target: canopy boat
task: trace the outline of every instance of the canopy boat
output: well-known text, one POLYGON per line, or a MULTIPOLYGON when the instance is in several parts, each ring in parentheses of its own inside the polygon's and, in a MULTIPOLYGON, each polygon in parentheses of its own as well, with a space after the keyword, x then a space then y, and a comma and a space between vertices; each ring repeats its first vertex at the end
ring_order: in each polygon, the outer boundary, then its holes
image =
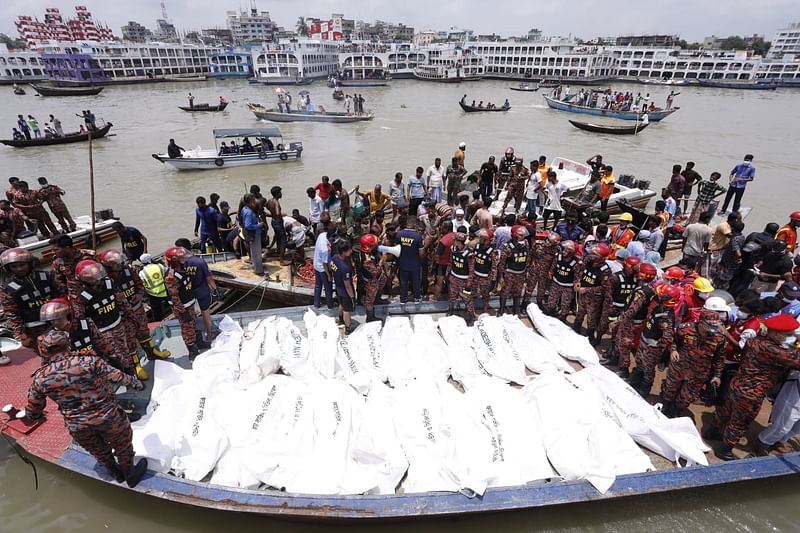
POLYGON ((223 111, 228 105, 228 101, 224 101, 216 105, 212 106, 207 103, 202 103, 191 106, 177 106, 182 110, 189 112, 212 112, 223 111))
POLYGON ((347 123, 369 121, 374 118, 374 114, 370 113, 359 115, 349 114, 342 112, 327 112, 323 107, 321 111, 294 111, 287 113, 274 108, 266 108, 259 104, 248 103, 248 107, 254 114, 257 118, 274 122, 288 123, 289 122, 315 122, 338 123, 347 123))
POLYGON ((664 79, 638 79, 637 81, 640 83, 650 85, 658 85, 677 86, 688 85, 688 80, 664 79))
POLYGON ((13 90, 13 93, 16 95, 24 95, 27 93, 26 92, 22 87, 16 86, 15 86, 13 90))
MULTIPOLYGON (((0 430, 28 453, 57 466, 118 489, 197 507, 311 521, 368 521, 474 515, 708 487, 796 474, 800 469, 798 452, 719 462, 700 438, 698 425, 708 419, 708 407, 691 405, 692 418, 669 419, 598 363, 568 361, 587 351, 588 341, 548 320, 533 303, 525 311, 536 329, 514 317, 487 317, 469 330, 457 317, 442 317, 448 310, 445 302, 376 306, 376 315, 388 321, 340 339, 331 315, 307 313, 307 306, 214 316, 214 326, 223 331, 208 356, 199 355, 192 367, 182 343, 177 320, 165 322, 152 333, 156 343, 173 354, 169 360, 146 363, 152 378, 143 391, 119 394, 142 410, 148 403, 159 402, 158 411, 133 424, 135 453, 148 458, 150 469, 134 489, 115 482, 69 435, 57 407, 48 401, 45 419, 30 424, 9 416, 0 430), (317 362, 317 358, 370 376, 362 351, 375 358, 375 366, 390 362, 425 379, 394 380, 394 390, 375 378, 368 392, 357 393, 345 370, 331 378, 317 375, 313 386, 303 384, 300 372, 273 373, 280 367, 317 362), (484 375, 465 393, 452 388, 446 377, 435 382, 432 373, 440 368, 436 350, 458 349, 484 375), (526 375, 498 379, 498 362, 509 360, 526 375), (200 397, 197 384, 227 383, 236 385, 200 397), (420 335, 432 340, 435 349, 414 342, 420 335), (506 383, 525 380, 521 393, 506 383), (372 461, 357 462, 360 451, 372 461), (236 411, 225 407, 238 399, 236 411), (350 487, 358 479, 362 492, 350 487), (164 424, 158 432, 158 416, 164 424)), ((37 354, 5 338, 3 349, 13 362, 0 373, 0 399, 16 408, 25 407, 30 376, 41 364, 37 354)), ((441 366, 445 377, 457 372, 456 362, 441 366)), ((766 402, 758 422, 764 423, 771 409, 766 402)), ((364 324, 363 311, 358 307, 352 319, 364 324)), ((736 454, 747 454, 753 445, 737 446, 736 454)))
MULTIPOLYGON (((545 96, 544 95, 545 102, 550 108, 563 111, 627 120, 641 120, 641 114, 636 112, 628 111, 616 111, 591 107, 583 106, 545 96)), ((681 108, 675 107, 671 109, 658 109, 647 113, 650 122, 655 122, 663 120, 681 108)))
POLYGON ((113 125, 109 122, 102 127, 90 132, 77 132, 67 133, 60 137, 46 137, 16 140, 12 139, 0 140, 0 143, 10 146, 18 148, 64 144, 88 141, 90 133, 93 140, 105 137, 113 125))
POLYGON ((85 96, 96 95, 103 91, 104 87, 63 87, 47 86, 35 84, 29 84, 40 96, 85 96))
POLYGON ((522 83, 518 85, 520 86, 514 87, 509 87, 510 90, 524 92, 535 92, 539 90, 539 86, 538 85, 534 86, 532 86, 526 83, 522 83))
POLYGON ((503 105, 505 106, 491 108, 474 106, 465 104, 463 101, 459 101, 459 104, 463 111, 468 113, 481 112, 502 112, 507 111, 511 109, 511 105, 503 105))
POLYGON ((702 87, 724 88, 729 89, 756 90, 774 90, 778 88, 778 84, 773 82, 755 80, 741 81, 728 81, 718 80, 696 79, 695 84, 702 87))
POLYGON ((633 126, 624 126, 604 125, 568 120, 572 125, 579 129, 596 133, 601 133, 623 135, 635 135, 649 126, 649 123, 638 123, 633 126))
POLYGON ((153 158, 163 163, 168 163, 179 170, 189 170, 193 169, 202 170, 217 168, 225 166, 246 166, 300 159, 303 149, 302 142, 292 142, 287 146, 283 144, 283 137, 281 131, 276 128, 237 128, 235 129, 214 129, 215 149, 203 149, 199 147, 192 150, 186 150, 179 158, 172 158, 167 154, 152 154, 153 158), (220 154, 220 148, 217 144, 220 139, 245 139, 256 139, 253 151, 236 154, 220 154))

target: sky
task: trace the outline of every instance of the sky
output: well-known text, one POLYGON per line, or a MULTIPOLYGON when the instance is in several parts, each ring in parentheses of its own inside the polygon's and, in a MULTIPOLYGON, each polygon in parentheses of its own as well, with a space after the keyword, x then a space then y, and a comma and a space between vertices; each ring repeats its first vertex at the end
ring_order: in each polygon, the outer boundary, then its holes
MULTIPOLYGON (((706 36, 718 36, 764 34, 769 41, 775 30, 800 21, 800 2, 793 0, 617 0, 605 2, 594 0, 444 0, 435 1, 427 0, 258 0, 257 7, 265 11, 281 26, 293 29, 299 16, 327 19, 331 13, 342 13, 348 18, 370 21, 377 19, 408 24, 417 30, 460 28, 472 29, 477 33, 497 33, 504 36, 525 34, 531 28, 539 28, 548 36, 576 36, 587 40, 596 37, 642 34, 677 34, 688 41, 700 41, 706 36)), ((17 37, 14 21, 18 15, 32 15, 42 20, 46 6, 60 8, 63 16, 74 14, 74 5, 86 5, 97 21, 109 25, 117 36, 121 34, 120 28, 132 19, 152 29, 161 12, 158 0, 70 0, 0 0, 0 32, 17 37)), ((198 29, 204 27, 225 27, 225 11, 250 6, 250 0, 165 0, 168 14, 178 29, 198 29)))

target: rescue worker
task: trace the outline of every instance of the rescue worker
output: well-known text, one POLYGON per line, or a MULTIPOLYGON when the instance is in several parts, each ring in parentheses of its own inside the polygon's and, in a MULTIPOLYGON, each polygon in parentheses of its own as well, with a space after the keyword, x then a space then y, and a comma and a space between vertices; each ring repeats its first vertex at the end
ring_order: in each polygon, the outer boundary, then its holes
POLYGON ((377 236, 372 234, 366 234, 361 237, 359 242, 362 255, 362 259, 359 270, 359 278, 363 278, 366 283, 366 295, 364 304, 366 311, 366 317, 368 322, 375 321, 376 319, 374 312, 375 303, 386 282, 387 278, 384 259, 376 254, 376 250, 379 240, 377 236))
POLYGON ((619 315, 618 319, 609 325, 609 329, 614 338, 610 350, 600 362, 604 365, 617 366, 617 375, 624 379, 628 379, 631 354, 637 350, 639 345, 641 334, 644 329, 650 305, 655 294, 655 290, 651 283, 656 279, 657 272, 656 267, 649 263, 640 263, 637 277, 639 286, 634 290, 630 301, 625 310, 619 315))
POLYGON ((3 311, 5 324, 13 333, 15 338, 24 346, 37 351, 36 338, 46 331, 46 324, 40 320, 40 307, 57 295, 58 291, 51 275, 45 271, 35 270, 33 266, 33 256, 28 250, 21 248, 11 248, 0 254, 0 263, 10 277, 0 293, 0 307, 3 311))
POLYGON ((522 157, 518 157, 514 159, 514 164, 507 179, 507 191, 502 210, 501 212, 504 213, 511 199, 514 199, 515 213, 519 213, 521 207, 524 192, 525 184, 528 179, 536 179, 537 177, 532 177, 528 168, 524 166, 522 157))
POLYGON ((138 274, 144 289, 147 294, 153 320, 157 322, 162 321, 167 314, 169 302, 165 281, 167 270, 162 264, 153 262, 150 254, 145 253, 141 255, 139 259, 143 266, 138 274))
POLYGON ((525 309, 530 302, 533 292, 536 291, 537 299, 537 303, 541 306, 546 301, 547 287, 549 284, 548 274, 552 271, 555 259, 559 251, 560 235, 551 230, 547 235, 547 239, 536 240, 531 247, 531 258, 528 269, 523 307, 525 309))
MULTIPOLYGON (((768 455, 771 450, 781 447, 800 432, 800 371, 792 370, 788 374, 774 402, 768 427, 759 433, 753 444, 757 455, 768 455)), ((796 330, 786 341, 790 342, 794 337, 794 348, 798 349, 797 336, 800 332, 796 330)))
POLYGON ((171 354, 167 351, 163 351, 156 347, 149 331, 146 312, 143 304, 144 292, 143 283, 126 262, 123 253, 115 249, 110 249, 102 251, 98 256, 99 261, 105 268, 109 277, 113 282, 115 290, 125 298, 130 306, 131 313, 125 321, 129 348, 135 352, 137 343, 141 348, 149 360, 168 358, 171 354))
POLYGON ((635 236, 635 232, 631 229, 630 224, 633 220, 632 214, 625 212, 619 216, 619 224, 611 228, 610 232, 611 258, 615 258, 618 250, 627 249, 628 244, 632 241, 635 236))
POLYGON ((593 346, 599 345, 600 339, 596 334, 600 323, 604 300, 612 291, 612 276, 611 271, 605 260, 610 256, 610 249, 606 243, 600 243, 592 247, 577 273, 575 281, 575 291, 578 301, 578 307, 573 327, 576 332, 581 333, 583 320, 587 318, 587 337, 593 346))
POLYGON ((103 360, 94 356, 72 352, 69 348, 69 336, 67 332, 53 329, 39 339, 44 365, 33 373, 33 384, 29 388, 25 417, 34 421, 43 418, 47 398, 56 403, 72 438, 83 448, 119 482, 125 481, 129 487, 135 487, 147 469, 147 459, 140 459, 134 466, 134 452, 132 444, 132 432, 128 418, 118 404, 114 391, 117 386, 122 385, 137 390, 143 390, 144 386, 141 381, 110 366, 103 360))
POLYGON ((509 179, 513 167, 515 163, 514 151, 514 147, 508 147, 505 152, 504 156, 501 160, 499 166, 499 172, 497 176, 496 191, 495 201, 499 199, 500 192, 504 189, 506 183, 509 179))
POLYGON ((148 380, 149 376, 140 363, 137 352, 129 347, 126 322, 133 319, 131 313, 130 306, 125 298, 115 287, 102 265, 93 260, 83 260, 76 267, 76 274, 81 283, 77 299, 73 303, 76 318, 90 318, 97 325, 98 337, 94 344, 95 348, 104 358, 117 361, 119 368, 127 373, 135 373, 140 380, 148 380))
POLYGON ((636 367, 629 377, 629 383, 644 399, 649 395, 655 376, 656 367, 661 360, 663 353, 672 345, 674 336, 674 307, 679 303, 680 291, 675 285, 662 284, 656 288, 653 302, 635 354, 636 367))
POLYGON ((775 240, 784 241, 786 244, 786 250, 789 255, 794 253, 797 243, 797 228, 800 227, 800 211, 791 212, 789 222, 780 228, 775 236, 775 240))
POLYGON ((455 314, 457 308, 461 302, 465 302, 466 312, 465 319, 468 325, 472 325, 474 318, 474 304, 472 290, 472 282, 474 271, 474 258, 471 251, 466 245, 467 236, 463 233, 456 233, 454 242, 451 252, 451 260, 448 275, 449 288, 448 297, 448 316, 455 314))
POLYGON ((65 295, 73 302, 76 297, 81 284, 75 273, 75 268, 80 261, 87 260, 94 260, 95 256, 95 252, 91 250, 75 249, 73 240, 69 235, 63 234, 58 234, 50 238, 49 242, 52 247, 55 258, 51 265, 51 273, 57 288, 61 294, 65 295))
POLYGON ((725 345, 725 336, 719 314, 721 310, 730 309, 721 298, 713 297, 707 301, 697 320, 679 325, 675 333, 675 343, 670 350, 670 362, 665 380, 662 384, 661 391, 662 413, 666 416, 672 418, 677 416, 692 403, 697 400, 709 375, 718 387, 723 369, 723 353, 725 345))
POLYGON ((170 268, 165 279, 165 283, 172 307, 173 313, 178 320, 180 325, 181 335, 187 348, 191 360, 199 354, 197 342, 197 329, 195 309, 196 299, 192 290, 192 278, 185 270, 184 265, 190 254, 184 247, 174 246, 165 251, 165 258, 170 268))
POLYGON ((561 241, 561 250, 556 256, 552 273, 547 308, 549 313, 553 314, 563 322, 566 322, 566 317, 570 310, 575 293, 574 283, 576 278, 576 273, 581 265, 576 255, 576 245, 572 240, 561 241))
POLYGON ((49 183, 45 177, 39 177, 37 181, 40 185, 40 189, 37 191, 39 199, 47 204, 50 210, 56 218, 64 233, 76 231, 77 227, 75 222, 71 216, 68 208, 61 197, 66 194, 64 190, 57 186, 49 183))
POLYGON ((38 224, 38 229, 44 238, 48 238, 58 233, 58 230, 49 215, 44 208, 42 204, 43 200, 37 191, 30 189, 27 181, 19 181, 13 195, 12 202, 15 207, 19 208, 26 217, 36 220, 38 224))
POLYGON ((94 347, 94 343, 99 335, 96 325, 88 318, 75 319, 70 303, 64 298, 54 298, 42 306, 40 312, 40 319, 49 325, 51 329, 67 332, 70 336, 70 352, 75 353, 99 356, 116 368, 116 361, 105 358, 94 347))
POLYGON ((520 313, 520 304, 529 257, 529 250, 527 241, 528 231, 522 226, 513 226, 512 231, 512 241, 506 244, 501 253, 499 263, 498 290, 500 297, 500 307, 497 315, 504 314, 508 297, 512 298, 513 305, 512 311, 515 316, 520 313))
POLYGON ((489 230, 482 229, 477 232, 478 242, 473 253, 474 263, 474 275, 472 279, 472 289, 473 295, 479 295, 483 303, 483 314, 488 312, 489 297, 491 290, 497 279, 498 263, 498 259, 496 251, 492 244, 492 240, 489 230))
POLYGON ((722 445, 716 448, 713 453, 719 458, 726 461, 737 459, 732 451, 757 415, 768 392, 779 384, 788 369, 796 370, 800 368, 800 355, 794 347, 794 340, 788 337, 800 327, 800 323, 790 315, 780 314, 763 321, 767 330, 765 335, 760 335, 748 341, 743 351, 741 367, 731 383, 730 389, 725 401, 715 412, 713 424, 702 436, 709 440, 722 440, 722 445))
POLYGON ((615 321, 628 306, 630 302, 637 285, 637 271, 642 261, 636 257, 628 257, 623 261, 622 270, 610 275, 610 291, 604 295, 602 310, 597 331, 598 342, 609 329, 609 325, 611 321, 615 321))
POLYGON ((708 279, 703 277, 697 277, 690 283, 684 284, 682 300, 676 317, 679 323, 683 323, 695 321, 699 318, 701 310, 714 290, 714 287, 708 279))

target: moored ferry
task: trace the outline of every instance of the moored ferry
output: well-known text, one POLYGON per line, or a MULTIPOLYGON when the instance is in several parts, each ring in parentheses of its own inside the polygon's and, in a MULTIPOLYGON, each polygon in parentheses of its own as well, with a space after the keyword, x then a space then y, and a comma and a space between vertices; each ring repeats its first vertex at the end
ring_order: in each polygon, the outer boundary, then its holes
POLYGON ((476 52, 472 46, 467 47, 448 45, 434 45, 427 49, 426 61, 418 65, 414 72, 414 77, 421 80, 443 83, 459 83, 463 81, 477 81, 484 78, 486 71, 484 58, 476 52))
POLYGON ((274 85, 311 83, 314 79, 325 78, 336 73, 338 66, 338 44, 332 41, 318 40, 293 40, 283 40, 277 44, 266 44, 263 48, 251 50, 252 57, 254 80, 260 83, 274 85))

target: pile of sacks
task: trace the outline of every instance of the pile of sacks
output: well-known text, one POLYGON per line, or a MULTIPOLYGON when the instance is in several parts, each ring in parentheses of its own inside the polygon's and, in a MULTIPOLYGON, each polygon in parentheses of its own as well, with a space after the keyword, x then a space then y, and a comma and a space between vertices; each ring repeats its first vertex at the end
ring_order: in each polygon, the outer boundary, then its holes
POLYGON ((417 315, 364 324, 348 337, 341 337, 333 318, 306 312, 304 331, 285 318, 270 317, 249 324, 245 330, 227 316, 211 349, 197 358, 191 371, 165 361, 156 361, 154 385, 146 416, 134 425, 134 446, 137 454, 148 458, 152 469, 193 480, 240 488, 272 488, 304 494, 393 494, 397 492, 458 491, 468 495, 482 494, 487 487, 519 485, 549 479, 587 479, 600 493, 608 490, 618 475, 655 469, 637 443, 671 460, 706 465, 705 447, 690 419, 668 419, 643 400, 618 377, 597 364, 597 355, 585 339, 541 313, 534 303, 527 310, 540 335, 513 316, 481 317, 471 328, 460 318, 417 315), (585 368, 576 372, 563 357, 579 361, 585 368))

